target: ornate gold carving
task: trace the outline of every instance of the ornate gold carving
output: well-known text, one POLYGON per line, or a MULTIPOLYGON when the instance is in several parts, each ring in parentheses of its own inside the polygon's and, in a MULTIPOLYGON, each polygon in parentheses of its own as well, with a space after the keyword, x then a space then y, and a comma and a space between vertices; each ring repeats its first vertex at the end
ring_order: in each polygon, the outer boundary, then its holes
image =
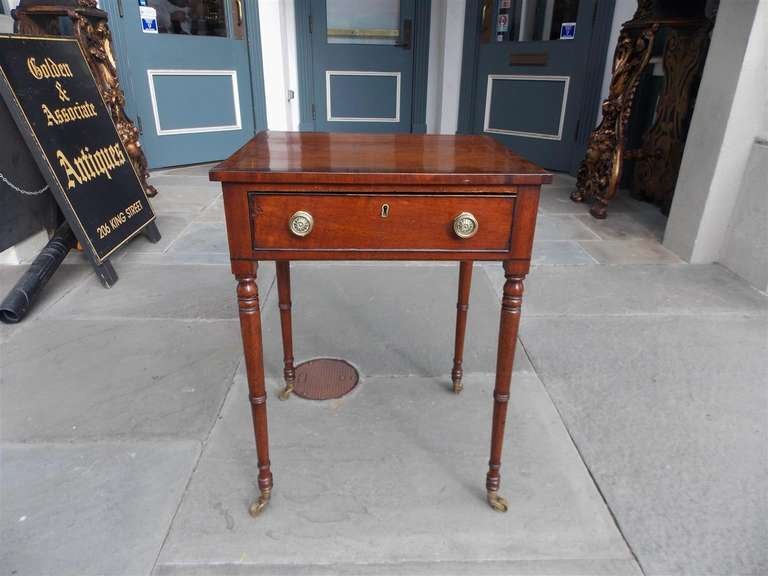
POLYGON ((632 20, 638 20, 645 19, 649 18, 653 16, 655 7, 654 6, 655 3, 654 0, 638 0, 638 6, 632 20))
POLYGON ((577 174, 576 190, 570 196, 575 202, 594 201, 589 212, 596 218, 605 218, 608 203, 615 194, 621 177, 623 159, 639 159, 635 172, 633 188, 638 196, 658 202, 665 212, 669 208, 680 163, 696 85, 706 52, 712 22, 701 15, 689 16, 684 9, 678 15, 672 4, 659 8, 655 0, 639 0, 634 18, 623 24, 614 56, 613 75, 608 96, 602 105, 603 118, 590 136, 586 154, 577 174), (662 27, 670 30, 664 52, 665 87, 657 107, 655 124, 646 132, 641 150, 625 151, 625 132, 642 72, 649 62, 657 32, 662 27))
POLYGON ((633 29, 626 22, 621 31, 614 57, 613 74, 608 97, 602 104, 603 119, 589 137, 586 155, 578 171, 576 189, 571 195, 571 199, 576 202, 595 201, 589 212, 594 216, 601 219, 606 217, 606 206, 616 192, 621 172, 625 143, 624 133, 632 108, 632 104, 640 77, 651 56, 654 38, 658 29, 658 24, 642 29, 633 29))
POLYGON ((96 8, 96 0, 78 0, 78 7, 37 4, 29 8, 21 7, 15 10, 13 15, 17 22, 17 30, 19 34, 34 35, 44 34, 60 36, 59 17, 68 17, 72 22, 74 35, 80 43, 103 98, 109 110, 121 140, 129 156, 147 196, 156 196, 157 190, 147 182, 148 175, 147 162, 139 140, 139 131, 125 113, 125 97, 119 83, 116 61, 112 52, 112 41, 107 19, 107 13, 96 8))
POLYGON ((682 156, 694 99, 709 41, 707 30, 672 30, 665 46, 663 62, 665 75, 664 86, 656 108, 656 118, 651 128, 645 133, 633 176, 632 191, 635 196, 655 203, 667 214, 670 208, 682 156))

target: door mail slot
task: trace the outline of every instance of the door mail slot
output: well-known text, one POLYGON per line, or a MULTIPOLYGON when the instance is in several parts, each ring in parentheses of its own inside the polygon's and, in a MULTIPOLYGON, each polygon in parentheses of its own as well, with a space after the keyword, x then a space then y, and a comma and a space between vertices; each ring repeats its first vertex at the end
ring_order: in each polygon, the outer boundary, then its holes
POLYGON ((540 53, 516 53, 512 52, 509 57, 509 66, 546 66, 548 63, 548 52, 540 53))

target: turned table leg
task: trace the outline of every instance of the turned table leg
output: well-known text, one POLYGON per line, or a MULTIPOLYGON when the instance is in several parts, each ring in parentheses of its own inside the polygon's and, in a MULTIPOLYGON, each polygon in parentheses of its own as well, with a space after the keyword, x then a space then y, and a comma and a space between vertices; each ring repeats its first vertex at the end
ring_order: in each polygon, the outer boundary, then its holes
POLYGON ((469 299, 473 265, 473 261, 460 261, 457 308, 455 338, 455 349, 453 363, 452 375, 453 389, 456 394, 460 393, 463 388, 462 380, 463 372, 462 367, 464 343, 469 299))
POLYGON ((516 344, 521 310, 524 275, 513 274, 508 263, 504 263, 506 281, 503 292, 497 358, 490 458, 486 483, 488 503, 497 511, 506 512, 508 507, 507 501, 498 494, 500 483, 500 469, 506 417, 516 344))
POLYGON ((237 294, 239 306, 239 313, 248 383, 258 460, 258 486, 260 490, 260 497, 252 503, 249 509, 250 514, 255 517, 265 508, 269 500, 273 483, 269 457, 266 397, 264 376, 260 310, 257 282, 257 263, 253 263, 252 273, 247 275, 237 275, 237 294))
POLYGON ((295 375, 292 338, 291 307, 290 266, 290 261, 276 261, 276 273, 280 315, 284 360, 284 372, 285 388, 280 392, 279 397, 282 400, 287 400, 290 396, 294 389, 295 383, 295 375))

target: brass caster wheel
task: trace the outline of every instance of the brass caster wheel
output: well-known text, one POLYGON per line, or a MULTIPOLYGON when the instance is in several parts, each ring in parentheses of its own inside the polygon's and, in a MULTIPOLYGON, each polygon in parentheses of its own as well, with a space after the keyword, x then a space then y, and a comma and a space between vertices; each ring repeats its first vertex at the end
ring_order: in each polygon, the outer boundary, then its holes
POLYGON ((288 400, 291 396, 293 392, 294 388, 293 382, 288 384, 286 384, 285 388, 278 394, 278 398, 283 401, 288 400))
POLYGON ((459 394, 463 389, 463 385, 460 379, 458 380, 454 380, 453 383, 453 392, 457 394, 459 394))
POLYGON ((251 504, 249 508, 249 512, 250 516, 255 518, 260 515, 269 502, 271 493, 271 490, 268 489, 261 492, 261 495, 251 504))
POLYGON ((494 491, 488 491, 487 495, 487 499, 489 504, 495 511, 502 512, 508 512, 508 504, 507 500, 494 491))

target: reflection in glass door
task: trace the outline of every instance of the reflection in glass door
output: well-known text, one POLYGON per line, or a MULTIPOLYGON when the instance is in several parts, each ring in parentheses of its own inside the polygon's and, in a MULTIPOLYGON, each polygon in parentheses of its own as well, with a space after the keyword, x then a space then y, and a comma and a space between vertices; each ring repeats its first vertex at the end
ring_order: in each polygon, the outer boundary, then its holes
POLYGON ((561 34, 564 30, 563 26, 575 25, 578 16, 579 0, 511 0, 506 2, 502 0, 498 3, 498 15, 496 29, 496 42, 519 41, 548 41, 561 39, 561 34), (506 20, 507 26, 503 25, 506 20))
POLYGON ((227 37, 226 13, 222 0, 207 0, 190 2, 186 0, 147 0, 147 5, 156 10, 158 29, 158 33, 181 34, 186 35, 227 37))
POLYGON ((386 0, 368 4, 365 10, 360 10, 359 0, 327 0, 326 4, 327 16, 327 43, 332 44, 372 44, 395 45, 400 35, 400 0, 386 0))

